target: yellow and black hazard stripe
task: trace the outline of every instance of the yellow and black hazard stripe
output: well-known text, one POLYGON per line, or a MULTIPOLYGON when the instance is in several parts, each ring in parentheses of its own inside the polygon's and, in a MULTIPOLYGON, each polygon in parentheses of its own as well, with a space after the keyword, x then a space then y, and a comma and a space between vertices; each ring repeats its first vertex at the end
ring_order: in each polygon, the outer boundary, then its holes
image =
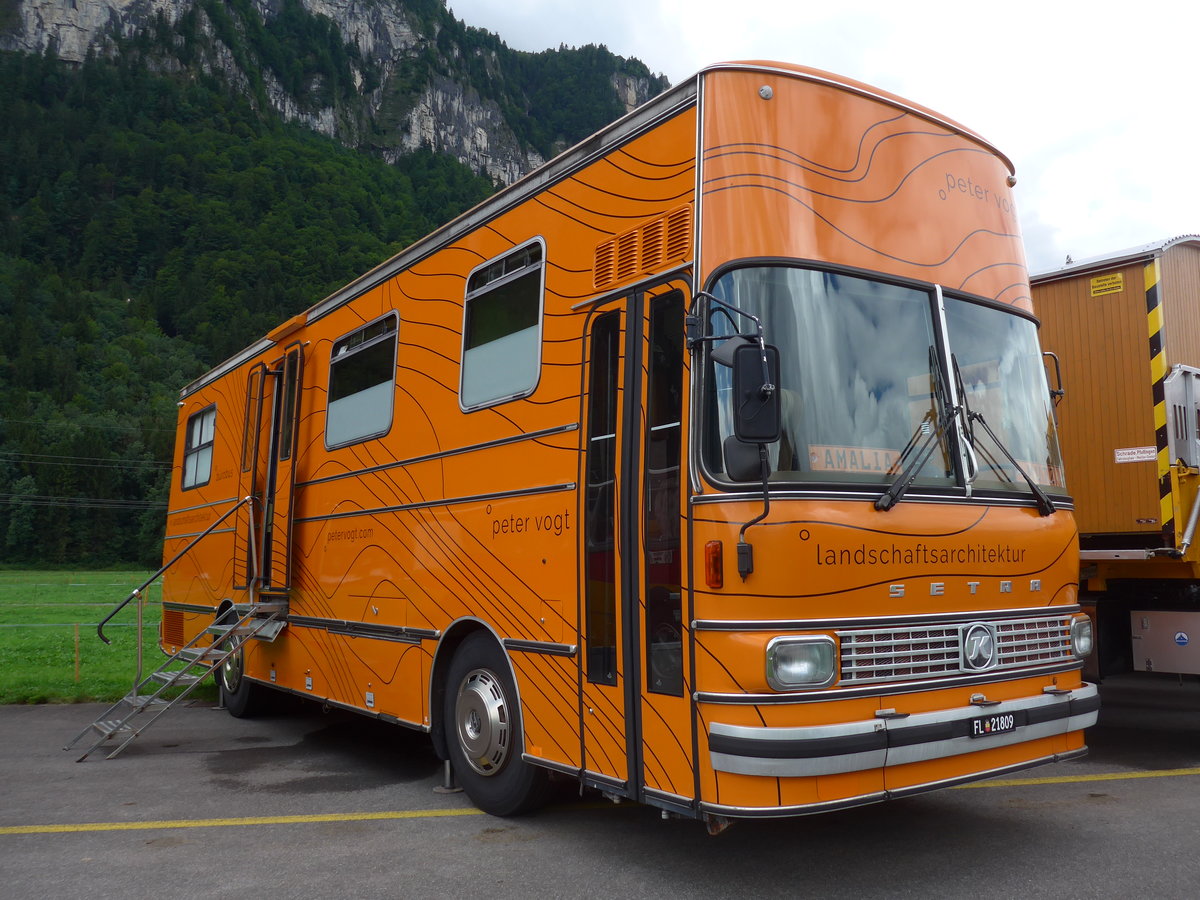
POLYGON ((1169 547, 1175 545, 1174 513, 1168 444, 1167 415, 1165 399, 1165 382, 1168 374, 1163 335, 1164 320, 1160 284, 1161 271, 1159 258, 1155 257, 1144 265, 1144 279, 1146 302, 1152 388, 1154 407, 1154 418, 1160 500, 1160 520, 1162 531, 1169 547))

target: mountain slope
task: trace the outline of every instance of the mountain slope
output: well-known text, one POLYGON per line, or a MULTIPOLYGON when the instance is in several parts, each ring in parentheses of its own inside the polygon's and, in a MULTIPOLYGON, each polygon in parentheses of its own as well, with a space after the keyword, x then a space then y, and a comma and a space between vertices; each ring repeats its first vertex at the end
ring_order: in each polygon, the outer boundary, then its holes
POLYGON ((382 0, 256 4, 246 0, 94 0, 72 9, 72 0, 0 0, 0 122, 0 518, 0 564, 93 566, 125 562, 158 565, 178 388, 270 329, 480 200, 556 148, 580 140, 626 108, 613 83, 639 67, 595 47, 524 55, 510 50, 497 38, 456 22, 437 1, 399 4, 382 0), (376 58, 363 50, 380 47, 403 54, 376 58))

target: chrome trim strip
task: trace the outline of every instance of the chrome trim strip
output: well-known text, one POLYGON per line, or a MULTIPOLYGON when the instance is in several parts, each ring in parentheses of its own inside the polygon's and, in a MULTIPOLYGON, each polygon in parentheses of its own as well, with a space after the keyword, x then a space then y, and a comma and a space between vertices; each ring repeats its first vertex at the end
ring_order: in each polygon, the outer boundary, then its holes
POLYGON ((595 787, 602 790, 606 789, 621 792, 623 795, 627 790, 629 781, 618 779, 612 776, 605 775, 588 770, 584 770, 581 776, 584 784, 595 787))
POLYGON ((879 791, 846 799, 783 807, 743 807, 704 802, 699 803, 700 813, 708 813, 735 818, 769 818, 808 815, 842 810, 887 800, 890 796, 887 791, 879 791))
POLYGON ((790 777, 837 774, 881 768, 885 765, 888 753, 887 721, 870 720, 839 725, 786 728, 734 726, 714 722, 709 729, 709 747, 711 766, 717 771, 748 775, 790 777), (753 755, 733 751, 739 750, 753 750, 753 755), (731 753, 715 749, 726 747, 731 753))
POLYGON ((578 430, 579 423, 569 423, 565 425, 541 430, 447 450, 361 469, 357 469, 296 483, 296 487, 306 487, 364 475, 373 474, 392 469, 474 452, 578 430))
POLYGON ((1017 671, 1008 670, 987 675, 975 673, 956 676, 946 676, 918 681, 890 683, 879 682, 866 684, 851 688, 832 688, 808 692, 769 694, 694 692, 693 697, 694 702, 718 705, 781 705, 833 701, 855 698, 878 697, 964 686, 982 685, 1064 673, 1081 670, 1081 663, 1077 660, 1017 671))
POLYGON ((567 775, 578 778, 580 775, 580 771, 579 767, 566 764, 542 758, 523 752, 521 757, 524 762, 546 768, 567 775))
POLYGON ((576 483, 562 484, 443 499, 375 508, 370 508, 351 511, 296 518, 294 522, 315 522, 376 515, 461 504, 569 491, 576 489, 576 483))
POLYGON ((437 630, 416 628, 348 620, 339 620, 293 615, 289 615, 286 620, 288 625, 301 628, 322 629, 331 634, 370 638, 382 640, 418 644, 425 640, 437 640, 441 634, 437 630))
MULTIPOLYGON (((905 493, 903 503, 946 504, 960 506, 977 506, 1023 508, 1035 507, 1036 503, 1030 494, 1020 494, 1009 497, 991 496, 977 492, 968 498, 961 492, 950 494, 923 494, 910 491, 905 493)), ((874 502, 879 497, 879 491, 865 492, 857 488, 841 490, 830 489, 792 490, 778 489, 773 487, 771 491, 772 502, 792 500, 821 501, 874 502)), ((701 505, 756 501, 761 503, 762 494, 737 493, 695 494, 690 499, 696 506, 701 505)), ((1058 508, 1071 510, 1075 508, 1073 499, 1050 495, 1058 508)))
POLYGON ((643 787, 643 795, 649 799, 671 804, 677 806, 692 808, 695 802, 693 798, 680 795, 658 789, 647 787, 643 787))
POLYGON ((1068 617, 1082 610, 1078 603, 1069 605, 1030 607, 976 611, 945 614, 913 614, 881 617, 786 620, 696 620, 691 623, 692 630, 722 632, 737 631, 832 630, 859 628, 869 631, 877 628, 961 623, 1006 618, 1039 618, 1054 616, 1068 617))
MULTIPOLYGON (((198 532, 164 535, 163 541, 168 541, 180 539, 197 537, 200 535, 205 534, 205 530, 198 532)), ((234 533, 236 529, 232 527, 228 528, 218 529, 208 532, 208 534, 223 534, 234 533)))
POLYGON ((165 610, 216 614, 218 607, 214 606, 209 606, 164 600, 161 607, 165 610))
POLYGON ((209 508, 226 504, 235 503, 239 501, 239 497, 232 497, 224 499, 210 502, 194 506, 168 510, 167 515, 172 516, 188 512, 209 508))
POLYGON ((965 754, 1073 732, 1096 724, 1100 699, 1096 685, 1086 684, 1063 695, 1041 695, 1000 702, 989 707, 967 706, 889 719, 877 719, 826 726, 776 727, 750 727, 713 723, 709 729, 710 760, 714 770, 737 774, 772 777, 808 777, 896 766, 965 754), (1018 726, 1009 733, 970 737, 971 722, 979 717, 1009 714, 1014 715, 1018 726))
POLYGON ((576 655, 578 647, 574 644, 565 644, 550 642, 505 638, 502 643, 506 650, 556 656, 571 657, 576 655))

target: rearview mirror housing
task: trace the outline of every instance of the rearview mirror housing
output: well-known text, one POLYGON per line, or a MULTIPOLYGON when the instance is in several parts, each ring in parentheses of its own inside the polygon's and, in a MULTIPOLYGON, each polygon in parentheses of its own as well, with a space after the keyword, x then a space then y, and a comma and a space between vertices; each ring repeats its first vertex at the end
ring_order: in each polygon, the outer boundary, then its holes
POLYGON ((781 423, 781 405, 778 387, 779 365, 779 350, 771 345, 765 345, 766 366, 764 371, 763 353, 757 343, 749 342, 735 347, 732 360, 733 390, 733 415, 734 433, 739 441, 754 444, 772 443, 780 439, 781 423))

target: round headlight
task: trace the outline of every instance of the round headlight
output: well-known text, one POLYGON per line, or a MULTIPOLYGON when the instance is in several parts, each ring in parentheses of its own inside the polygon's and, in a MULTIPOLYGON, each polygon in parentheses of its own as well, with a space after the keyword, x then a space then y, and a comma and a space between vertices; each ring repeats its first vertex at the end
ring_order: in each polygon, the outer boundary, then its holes
POLYGON ((837 668, 837 656, 835 643, 829 636, 794 637, 775 638, 768 644, 766 658, 766 672, 768 683, 776 690, 810 689, 828 686, 835 680, 837 668))
POLYGON ((1071 639, 1072 651, 1077 658, 1082 659, 1090 655, 1094 647, 1094 638, 1093 625, 1090 617, 1085 614, 1075 616, 1072 621, 1071 628, 1071 639))

